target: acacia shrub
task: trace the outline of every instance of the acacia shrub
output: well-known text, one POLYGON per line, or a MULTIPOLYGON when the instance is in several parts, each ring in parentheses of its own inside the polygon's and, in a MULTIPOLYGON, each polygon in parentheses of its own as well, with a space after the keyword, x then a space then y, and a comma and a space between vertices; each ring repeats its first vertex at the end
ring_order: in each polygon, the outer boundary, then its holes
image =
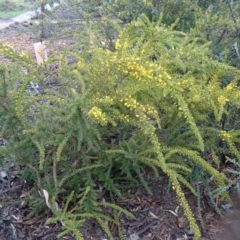
MULTIPOLYGON (((110 51, 97 43, 94 48, 93 41, 98 41, 97 36, 93 39, 93 33, 89 33, 89 43, 78 52, 81 37, 74 51, 67 49, 50 56, 45 65, 38 66, 27 56, 17 53, 6 45, 1 44, 1 51, 9 58, 16 61, 27 74, 20 73, 21 81, 14 87, 7 90, 18 131, 12 133, 12 140, 5 147, 0 149, 1 156, 15 154, 16 165, 23 166, 34 173, 33 191, 41 190, 44 197, 47 193, 51 196, 45 203, 52 211, 54 216, 49 222, 60 220, 64 223, 62 235, 72 231, 78 239, 83 239, 79 228, 87 218, 95 218, 101 225, 112 240, 111 232, 104 221, 111 221, 119 225, 116 212, 121 211, 128 215, 134 217, 115 204, 98 202, 98 186, 102 186, 105 191, 122 196, 119 180, 131 183, 136 175, 140 177, 134 183, 142 183, 151 192, 141 174, 145 166, 151 166, 157 175, 159 170, 168 177, 189 222, 190 226, 194 231, 196 240, 200 238, 200 231, 186 198, 184 187, 188 188, 196 196, 197 192, 191 181, 194 168, 201 168, 207 179, 211 176, 216 187, 223 188, 228 182, 226 176, 218 170, 220 153, 225 152, 235 157, 240 161, 239 152, 235 144, 240 132, 236 124, 224 129, 220 123, 239 107, 239 71, 235 68, 215 60, 210 49, 210 42, 196 34, 196 30, 186 33, 175 30, 176 23, 168 27, 161 23, 161 18, 155 23, 150 21, 144 14, 136 20, 126 25, 119 33, 119 38, 115 43, 115 51, 110 51), (42 85, 42 92, 38 93, 27 90, 32 79, 42 85), (60 87, 56 88, 49 87, 45 80, 47 74, 60 87), (105 205, 113 209, 111 218, 103 214, 105 205), (53 63, 58 66, 54 73, 48 66, 53 63), (210 160, 204 157, 210 151, 215 158, 210 160), (224 148, 217 143, 224 142, 224 148)), ((7 121, 3 134, 12 129, 12 123, 7 121)), ((34 207, 40 204, 40 198, 35 196, 34 207)), ((227 197, 227 192, 221 191, 221 197, 227 197)), ((1 111, 6 111, 2 105, 1 111)))

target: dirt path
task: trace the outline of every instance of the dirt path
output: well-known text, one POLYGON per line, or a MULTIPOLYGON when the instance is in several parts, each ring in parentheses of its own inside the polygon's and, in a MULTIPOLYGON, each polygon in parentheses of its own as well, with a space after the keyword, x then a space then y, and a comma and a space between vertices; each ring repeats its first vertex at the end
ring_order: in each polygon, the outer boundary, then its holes
POLYGON ((6 20, 0 20, 0 30, 4 29, 8 27, 12 24, 16 22, 20 22, 19 23, 30 20, 31 19, 37 15, 36 11, 29 11, 27 12, 26 12, 20 15, 10 19, 6 20))
POLYGON ((34 17, 36 17, 38 11, 41 11, 39 10, 35 11, 29 11, 18 16, 13 18, 13 20, 12 18, 13 22, 22 22, 32 19, 34 17))
POLYGON ((5 23, 7 22, 1 23, 0 21, 0 30, 4 29, 10 26, 13 22, 9 22, 5 23))

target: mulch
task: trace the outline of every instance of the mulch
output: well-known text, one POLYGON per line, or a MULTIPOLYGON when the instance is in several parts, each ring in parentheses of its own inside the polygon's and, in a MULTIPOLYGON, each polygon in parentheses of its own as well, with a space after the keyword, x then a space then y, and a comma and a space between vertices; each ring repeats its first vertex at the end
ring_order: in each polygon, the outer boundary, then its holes
MULTIPOLYGON (((72 44, 72 39, 57 39, 53 41, 50 41, 46 39, 42 39, 40 38, 40 34, 38 29, 37 26, 31 25, 27 22, 23 25, 19 23, 15 23, 6 28, 2 30, 0 30, 0 41, 6 44, 7 44, 11 45, 14 49, 20 52, 22 52, 32 56, 35 57, 33 44, 37 42, 43 41, 48 47, 48 55, 50 55, 54 52, 72 44)), ((5 59, 0 53, 0 62, 4 62, 3 59, 5 59)))
MULTIPOLYGON (((135 215, 135 220, 130 219, 123 215, 119 215, 119 221, 121 222, 123 235, 126 240, 135 240, 139 239, 146 240, 189 240, 193 238, 193 234, 188 227, 185 217, 176 197, 175 193, 172 189, 168 189, 168 180, 164 175, 157 179, 153 178, 151 170, 146 170, 145 174, 150 180, 150 188, 154 194, 148 194, 143 188, 139 187, 126 190, 125 198, 121 199, 115 198, 115 202, 135 215)), ((51 212, 47 211, 41 215, 26 219, 31 210, 26 203, 26 199, 30 198, 29 193, 30 184, 22 182, 18 173, 10 161, 8 169, 0 169, 0 185, 0 240, 55 240, 61 229, 61 223, 46 225, 46 220, 51 216, 51 212)), ((205 227, 203 230, 203 235, 202 240, 215 240, 219 239, 226 240, 236 240, 235 235, 240 232, 237 226, 240 220, 240 214, 237 210, 231 215, 222 219, 215 212, 203 194, 202 199, 202 214, 205 227)), ((0 38, 2 42, 12 45, 16 50, 27 53, 34 56, 33 43, 39 40, 37 36, 38 33, 29 25, 19 23, 0 31, 0 38)), ((104 240, 108 239, 104 232, 94 220, 90 219, 85 222, 81 230, 86 240, 104 240)), ((63 48, 72 41, 68 39, 62 39, 54 42, 48 50, 49 54, 63 48)), ((192 195, 187 193, 186 197, 196 216, 197 216, 197 199, 192 195)), ((116 240, 120 238, 117 237, 117 227, 113 224, 109 226, 116 240)), ((74 240, 75 238, 70 234, 59 239, 66 240, 74 240)), ((0 63, 6 62, 4 57, 0 55, 0 63)), ((108 197, 103 195, 101 201, 105 201, 108 197)))
MULTIPOLYGON (((150 188, 154 194, 149 194, 141 187, 127 189, 124 195, 128 198, 116 198, 115 200, 118 205, 132 213, 136 219, 131 219, 121 214, 119 216, 119 220, 122 226, 123 237, 127 240, 184 240, 189 240, 193 239, 193 234, 189 228, 183 212, 179 204, 174 191, 168 188, 168 180, 164 176, 158 179, 153 178, 151 170, 146 170, 145 174, 150 180, 150 188)), ((61 223, 46 225, 46 220, 52 216, 50 211, 47 210, 38 216, 34 216, 31 218, 26 218, 32 209, 28 206, 27 202, 31 196, 31 192, 29 188, 30 184, 22 182, 18 173, 12 164, 8 171, 2 169, 5 173, 4 177, 0 177, 0 201, 1 205, 0 212, 0 240, 56 240, 58 235, 61 231, 61 223)), ((231 215, 221 220, 219 216, 214 212, 203 195, 202 202, 202 213, 205 225, 202 240, 213 240, 217 239, 228 240, 235 240, 238 238, 230 238, 234 232, 239 232, 237 225, 240 221, 240 214, 237 210, 231 215), (226 238, 221 238, 218 236, 226 236, 226 238), (233 229, 231 232, 229 226, 233 229)), ((104 232, 94 220, 90 219, 85 222, 81 229, 85 240, 103 240, 108 239, 104 232)), ((197 217, 196 199, 189 192, 186 196, 190 204, 197 217)), ((113 224, 109 224, 110 228, 115 240, 119 239, 117 236, 117 227, 113 224)), ((74 240, 76 239, 70 234, 60 238, 62 240, 74 240)), ((108 201, 108 196, 102 195, 101 201, 108 201)), ((106 209, 106 214, 110 210, 106 209)))

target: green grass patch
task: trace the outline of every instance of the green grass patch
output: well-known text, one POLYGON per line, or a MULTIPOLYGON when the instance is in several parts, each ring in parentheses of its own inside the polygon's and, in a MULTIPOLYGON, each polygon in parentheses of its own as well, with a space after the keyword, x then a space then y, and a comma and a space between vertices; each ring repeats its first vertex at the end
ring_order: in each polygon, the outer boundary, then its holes
POLYGON ((34 1, 18 0, 0 0, 0 19, 6 19, 15 17, 27 11, 31 10, 31 6, 32 8, 34 4, 34 1))

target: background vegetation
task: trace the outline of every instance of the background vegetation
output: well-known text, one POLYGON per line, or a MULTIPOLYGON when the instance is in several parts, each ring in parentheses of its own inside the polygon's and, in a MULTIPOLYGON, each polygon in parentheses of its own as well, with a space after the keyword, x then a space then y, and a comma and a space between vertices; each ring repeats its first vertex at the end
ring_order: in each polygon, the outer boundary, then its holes
POLYGON ((31 9, 34 5, 34 1, 20 0, 0 0, 0 19, 8 19, 14 17, 23 13, 31 9))
POLYGON ((138 4, 134 1, 93 1, 67 2, 69 8, 74 7, 87 21, 85 30, 72 32, 76 44, 53 55, 42 66, 37 66, 32 58, 16 51, 9 46, 0 44, 0 51, 13 62, 18 63, 16 67, 2 65, 0 71, 1 82, 0 103, 1 135, 8 139, 7 145, 0 148, 1 157, 13 160, 21 173, 22 179, 28 181, 32 198, 27 202, 36 212, 43 211, 46 206, 53 212, 53 218, 49 222, 60 221, 64 222, 62 235, 72 231, 78 240, 83 238, 78 229, 87 218, 95 218, 107 233, 110 239, 113 239, 106 221, 115 223, 119 228, 119 235, 123 239, 117 216, 119 211, 131 217, 132 215, 114 203, 114 196, 122 197, 123 192, 120 182, 124 181, 129 188, 133 184, 141 184, 152 194, 147 182, 142 176, 143 169, 147 166, 151 167, 157 178, 160 174, 168 177, 171 188, 175 191, 196 239, 200 238, 200 223, 193 214, 185 196, 186 191, 191 191, 196 197, 196 202, 200 210, 198 182, 203 182, 214 208, 221 214, 220 210, 215 202, 215 198, 228 199, 228 189, 233 185, 221 171, 221 167, 229 160, 240 162, 239 145, 239 113, 240 93, 239 89, 238 16, 239 3, 232 1, 195 1, 191 0, 175 1, 143 1, 138 4), (98 202, 99 185, 109 197, 107 203, 98 202), (29 90, 29 86, 33 80, 41 86, 41 91, 29 90), (112 209, 107 217, 103 211, 105 206, 112 209), (49 80, 57 84, 57 89, 48 86, 49 80), (93 26, 91 18, 102 16, 93 26), (116 18, 121 18, 122 24, 116 24, 116 18), (42 199, 38 194, 40 188, 42 199))

